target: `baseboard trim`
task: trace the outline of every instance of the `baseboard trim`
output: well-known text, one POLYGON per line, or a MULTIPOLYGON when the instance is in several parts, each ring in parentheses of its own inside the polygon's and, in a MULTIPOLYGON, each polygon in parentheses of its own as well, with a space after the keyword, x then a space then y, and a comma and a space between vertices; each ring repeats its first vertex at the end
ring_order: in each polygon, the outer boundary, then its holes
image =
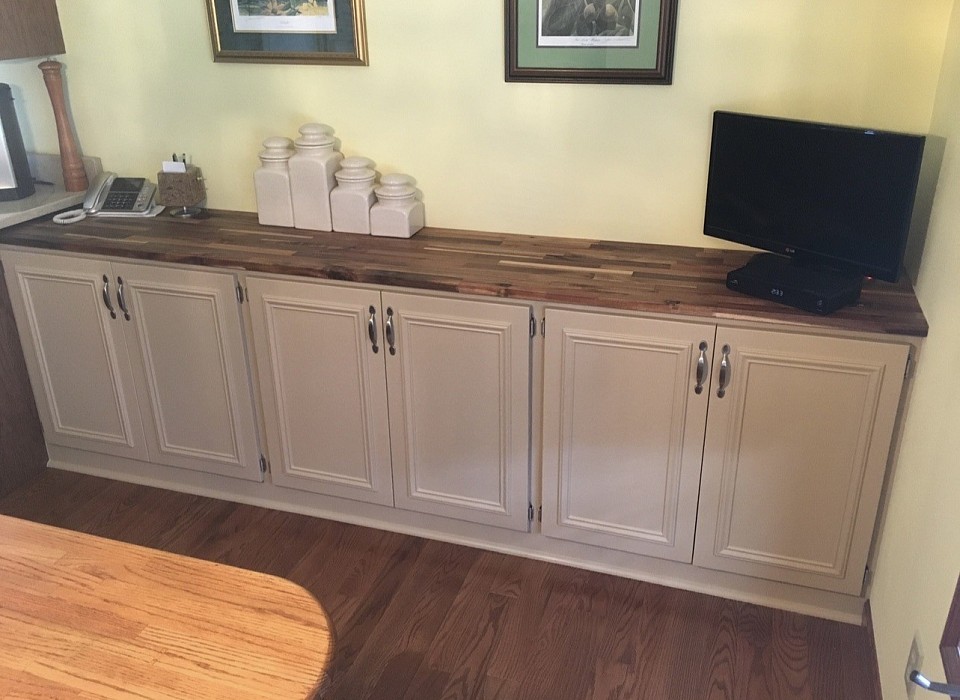
POLYGON ((861 626, 864 621, 864 598, 704 569, 690 564, 659 559, 549 538, 540 533, 536 522, 532 532, 521 532, 407 511, 396 508, 319 495, 280 487, 268 482, 249 482, 181 469, 154 465, 50 445, 49 467, 148 486, 300 514, 549 562, 784 610, 861 626))

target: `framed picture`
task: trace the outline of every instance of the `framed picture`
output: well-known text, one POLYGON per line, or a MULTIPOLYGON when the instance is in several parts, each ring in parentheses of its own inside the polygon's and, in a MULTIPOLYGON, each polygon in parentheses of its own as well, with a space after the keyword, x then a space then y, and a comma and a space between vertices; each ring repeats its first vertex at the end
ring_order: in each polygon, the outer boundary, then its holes
POLYGON ((671 84, 678 0, 505 0, 505 80, 513 82, 613 83, 624 84, 671 84))
POLYGON ((215 62, 232 62, 359 65, 368 65, 364 8, 364 0, 207 0, 208 17, 215 62))

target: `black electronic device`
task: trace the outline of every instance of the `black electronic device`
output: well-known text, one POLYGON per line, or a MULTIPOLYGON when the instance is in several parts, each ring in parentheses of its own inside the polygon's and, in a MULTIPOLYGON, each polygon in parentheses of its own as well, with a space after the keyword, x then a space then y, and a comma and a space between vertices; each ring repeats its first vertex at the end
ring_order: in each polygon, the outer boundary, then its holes
MULTIPOLYGON (((803 287, 802 298, 832 306, 829 299, 840 298, 856 301, 849 290, 860 287, 858 277, 865 276, 895 282, 900 272, 910 227, 925 143, 924 136, 720 111, 714 116, 703 233, 788 257, 799 264, 760 262, 748 273, 738 274, 734 289, 787 303, 797 289, 803 287), (834 284, 841 278, 858 280, 852 285, 834 284), (769 277, 776 274, 788 275, 782 281, 769 277)), ((791 304, 827 314, 805 301, 791 304)))
POLYGON ((23 199, 35 193, 34 183, 30 170, 21 132, 14 107, 11 86, 0 82, 0 202, 23 199))
POLYGON ((768 299, 804 310, 820 314, 827 314, 857 302, 862 284, 862 276, 845 274, 822 267, 804 265, 788 258, 770 253, 759 253, 745 265, 727 273, 726 284, 729 289, 754 296, 768 299))

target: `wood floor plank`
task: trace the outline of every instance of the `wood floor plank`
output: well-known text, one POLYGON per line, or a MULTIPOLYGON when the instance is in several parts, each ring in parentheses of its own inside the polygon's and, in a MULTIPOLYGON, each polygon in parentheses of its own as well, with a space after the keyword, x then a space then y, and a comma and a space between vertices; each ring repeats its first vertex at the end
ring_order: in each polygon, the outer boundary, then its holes
POLYGON ((459 592, 468 573, 481 553, 477 550, 436 542, 426 542, 403 584, 349 668, 336 681, 335 688, 342 697, 371 697, 398 698, 403 696, 423 662, 428 650, 459 592))
MULTIPOLYGON (((335 650, 320 698, 328 700, 726 700, 874 700, 879 697, 875 653, 869 628, 832 622, 602 574, 294 514, 171 492, 47 469, 40 478, 0 499, 0 513, 283 576, 305 587, 321 602, 331 619, 335 650)), ((14 683, 29 683, 29 674, 16 679, 0 678, 0 690, 10 693, 14 683)), ((24 596, 41 595, 24 589, 24 596)))
MULTIPOLYGON (((511 590, 513 558, 502 554, 482 552, 471 567, 434 640, 424 659, 423 666, 431 680, 435 671, 446 674, 446 684, 441 692, 441 697, 474 698, 478 697, 494 649, 500 637, 506 608, 512 598, 501 594, 505 586, 511 590)), ((418 672, 405 696, 411 700, 423 697, 424 690, 417 685, 422 675, 418 672)))

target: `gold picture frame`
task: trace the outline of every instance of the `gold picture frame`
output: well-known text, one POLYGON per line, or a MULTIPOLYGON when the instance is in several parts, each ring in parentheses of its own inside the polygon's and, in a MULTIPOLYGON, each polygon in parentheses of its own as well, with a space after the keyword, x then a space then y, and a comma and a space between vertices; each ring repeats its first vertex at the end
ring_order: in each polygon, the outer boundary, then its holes
POLYGON ((367 66, 368 62, 364 0, 206 0, 214 62, 347 65, 367 66))

